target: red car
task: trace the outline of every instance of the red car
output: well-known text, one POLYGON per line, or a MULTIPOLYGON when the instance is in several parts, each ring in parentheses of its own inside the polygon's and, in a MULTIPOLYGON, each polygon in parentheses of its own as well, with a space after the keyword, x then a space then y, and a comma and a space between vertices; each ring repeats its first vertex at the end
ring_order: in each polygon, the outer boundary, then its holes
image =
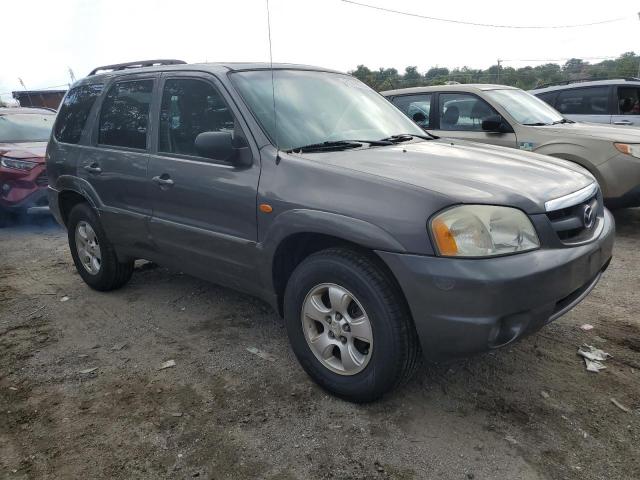
POLYGON ((55 112, 47 109, 33 108, 0 108, 0 226, 10 216, 18 214, 36 214, 49 212, 46 191, 48 182, 45 164, 45 150, 55 118, 55 112))

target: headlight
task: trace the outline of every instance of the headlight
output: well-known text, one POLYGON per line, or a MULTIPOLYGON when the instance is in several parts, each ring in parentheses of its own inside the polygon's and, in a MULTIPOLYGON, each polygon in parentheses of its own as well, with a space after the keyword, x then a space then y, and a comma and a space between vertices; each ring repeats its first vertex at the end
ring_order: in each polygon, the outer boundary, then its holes
POLYGON ((21 170, 30 170, 36 167, 39 163, 34 162, 12 159, 4 157, 0 161, 0 166, 7 168, 21 170))
POLYGON ((462 257, 484 257, 501 255, 532 250, 539 247, 540 243, 534 228, 528 217, 520 210, 508 207, 481 205, 461 205, 447 210, 435 216, 430 223, 430 227, 438 252, 441 256, 462 257))
POLYGON ((614 143, 615 148, 619 151, 624 154, 630 155, 637 158, 640 158, 640 144, 632 144, 618 143, 614 143))

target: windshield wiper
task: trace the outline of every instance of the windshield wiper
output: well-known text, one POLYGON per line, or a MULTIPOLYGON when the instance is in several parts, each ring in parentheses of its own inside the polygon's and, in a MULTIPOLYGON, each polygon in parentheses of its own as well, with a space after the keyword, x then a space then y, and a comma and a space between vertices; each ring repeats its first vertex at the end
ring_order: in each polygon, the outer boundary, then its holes
POLYGON ((564 118, 561 120, 552 122, 552 125, 560 124, 575 123, 574 121, 564 118))
POLYGON ((347 149, 362 147, 365 143, 371 146, 385 146, 392 145, 393 141, 386 140, 347 140, 329 141, 297 147, 287 150, 287 153, 300 152, 329 151, 339 151, 347 149))
POLYGON ((550 124, 542 122, 537 122, 533 123, 526 123, 523 125, 528 126, 546 126, 550 125, 550 124))
POLYGON ((400 143, 411 140, 414 138, 420 138, 426 140, 437 139, 438 137, 433 135, 428 132, 426 132, 428 136, 412 134, 398 134, 387 137, 379 140, 383 142, 400 143))

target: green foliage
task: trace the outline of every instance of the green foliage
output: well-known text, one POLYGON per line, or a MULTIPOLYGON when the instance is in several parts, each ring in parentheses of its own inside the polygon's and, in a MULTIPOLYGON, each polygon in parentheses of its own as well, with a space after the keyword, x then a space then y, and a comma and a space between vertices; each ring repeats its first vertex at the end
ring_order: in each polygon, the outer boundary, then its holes
POLYGON ((419 86, 440 85, 450 81, 462 83, 494 83, 514 86, 524 89, 531 89, 543 84, 567 80, 605 78, 636 77, 638 73, 640 62, 640 56, 632 52, 626 52, 614 60, 606 60, 593 64, 578 58, 569 59, 562 65, 550 63, 533 67, 529 66, 516 69, 505 65, 494 65, 484 70, 465 67, 450 69, 436 66, 421 75, 416 66, 406 66, 404 74, 399 74, 397 70, 392 68, 380 68, 376 70, 371 70, 364 65, 360 65, 350 73, 354 76, 378 91, 419 86))

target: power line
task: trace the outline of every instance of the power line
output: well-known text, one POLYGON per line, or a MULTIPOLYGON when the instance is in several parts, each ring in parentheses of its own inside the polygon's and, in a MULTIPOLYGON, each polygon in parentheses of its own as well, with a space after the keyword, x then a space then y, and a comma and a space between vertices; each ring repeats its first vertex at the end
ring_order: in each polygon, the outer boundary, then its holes
POLYGON ((515 29, 564 29, 594 26, 622 21, 630 17, 622 17, 594 22, 580 24, 547 26, 535 25, 530 26, 520 25, 511 25, 489 24, 466 21, 435 17, 397 10, 358 2, 351 0, 340 0, 343 2, 358 6, 381 11, 407 16, 429 20, 456 24, 490 28, 515 29))

